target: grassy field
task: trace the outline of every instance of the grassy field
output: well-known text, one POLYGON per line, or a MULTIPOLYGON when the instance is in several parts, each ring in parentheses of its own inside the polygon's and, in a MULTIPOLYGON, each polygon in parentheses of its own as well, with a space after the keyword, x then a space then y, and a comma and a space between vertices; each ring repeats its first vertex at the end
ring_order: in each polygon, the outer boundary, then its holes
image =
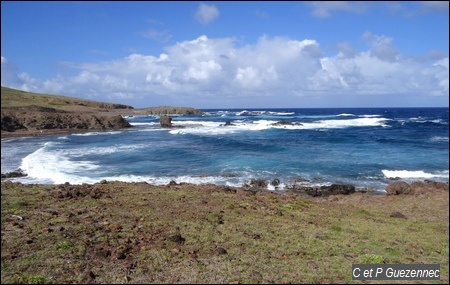
MULTIPOLYGON (((384 283, 391 281, 353 281, 351 275, 352 263, 369 263, 440 264, 441 276, 439 281, 409 281, 409 283, 449 283, 449 201, 448 190, 436 190, 419 196, 405 195, 394 196, 361 194, 331 196, 327 198, 310 198, 293 195, 246 191, 238 188, 210 185, 197 186, 191 185, 152 186, 146 183, 105 182, 92 185, 29 185, 7 182, 1 183, 1 220, 2 224, 1 283, 57 284, 62 283, 222 283, 240 284, 259 283, 384 283), (405 218, 392 217, 394 212, 400 212, 405 218)), ((399 284, 406 281, 392 281, 399 284)))

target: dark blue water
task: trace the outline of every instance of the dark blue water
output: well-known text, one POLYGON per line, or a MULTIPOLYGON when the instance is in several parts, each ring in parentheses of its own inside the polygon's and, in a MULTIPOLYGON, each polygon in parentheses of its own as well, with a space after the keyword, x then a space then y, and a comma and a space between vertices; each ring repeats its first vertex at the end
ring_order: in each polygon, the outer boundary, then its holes
POLYGON ((104 132, 2 140, 2 173, 22 168, 29 176, 14 180, 24 183, 58 184, 68 182, 72 184, 95 183, 102 180, 143 181, 153 184, 168 184, 171 180, 198 184, 211 183, 224 185, 239 186, 253 178, 282 181, 281 189, 289 184, 291 180, 301 178, 305 184, 324 185, 332 183, 350 183, 358 187, 371 187, 383 191, 395 176, 407 182, 426 179, 449 182, 449 145, 448 108, 343 108, 337 109, 256 109, 206 110, 203 116, 172 116, 173 129, 160 128, 158 116, 143 116, 125 117, 134 127, 123 131, 104 132), (228 122, 231 126, 223 126, 228 122))

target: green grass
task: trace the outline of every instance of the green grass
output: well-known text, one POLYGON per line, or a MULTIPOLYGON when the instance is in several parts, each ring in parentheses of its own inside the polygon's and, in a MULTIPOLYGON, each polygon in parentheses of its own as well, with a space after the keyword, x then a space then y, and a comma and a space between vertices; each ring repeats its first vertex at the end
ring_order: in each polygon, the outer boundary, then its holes
POLYGON ((62 186, 27 185, 2 183, 2 256, 1 265, 2 283, 225 283, 383 283, 378 281, 351 280, 352 263, 437 263, 441 265, 441 280, 431 283, 448 283, 448 194, 422 201, 424 208, 413 207, 415 197, 393 197, 386 200, 381 197, 373 197, 362 203, 349 197, 348 202, 340 203, 291 195, 276 195, 264 192, 253 194, 245 191, 229 192, 212 187, 176 186, 152 186, 145 183, 109 183, 69 187, 78 190, 83 194, 74 198, 58 198, 58 192, 69 188, 62 186), (390 218, 389 214, 395 209, 405 209, 409 220, 390 218), (102 194, 96 198, 87 195, 95 190, 102 194), (17 220, 11 214, 23 215, 24 220, 17 220), (179 233, 184 240, 173 239, 179 233))
POLYGON ((5 87, 1 86, 1 104, 2 108, 7 107, 30 106, 32 105, 42 107, 60 109, 65 109, 68 107, 79 106, 89 108, 97 108, 114 109, 115 104, 77 98, 65 96, 58 95, 42 94, 23 91, 5 87))

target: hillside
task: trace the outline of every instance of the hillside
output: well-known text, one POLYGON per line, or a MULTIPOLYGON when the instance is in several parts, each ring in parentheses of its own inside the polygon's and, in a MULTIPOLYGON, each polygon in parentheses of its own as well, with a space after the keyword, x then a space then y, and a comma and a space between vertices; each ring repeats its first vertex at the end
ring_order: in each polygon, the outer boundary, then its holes
POLYGON ((58 95, 51 95, 27 92, 1 86, 1 108, 18 107, 26 107, 33 106, 57 109, 55 110, 78 112, 93 112, 123 109, 133 109, 133 107, 126 105, 101 102, 58 95))
POLYGON ((132 126, 119 114, 111 111, 122 110, 132 110, 133 107, 125 105, 93 101, 63 96, 51 95, 34 93, 17 90, 5 87, 1 87, 1 132, 2 138, 17 135, 31 135, 50 134, 58 132, 68 132, 88 130, 102 130, 127 128, 132 126))

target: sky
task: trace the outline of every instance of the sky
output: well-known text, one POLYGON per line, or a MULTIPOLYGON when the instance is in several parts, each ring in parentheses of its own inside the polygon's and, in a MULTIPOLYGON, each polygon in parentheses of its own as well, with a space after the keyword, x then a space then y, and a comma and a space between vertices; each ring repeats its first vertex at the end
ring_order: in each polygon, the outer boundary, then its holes
POLYGON ((1 1, 1 85, 26 91, 67 96, 92 100, 130 105, 136 108, 159 106, 186 106, 203 109, 240 108, 330 108, 353 107, 449 107, 449 1, 443 1, 316 1, 204 1, 28 1, 1 1))

